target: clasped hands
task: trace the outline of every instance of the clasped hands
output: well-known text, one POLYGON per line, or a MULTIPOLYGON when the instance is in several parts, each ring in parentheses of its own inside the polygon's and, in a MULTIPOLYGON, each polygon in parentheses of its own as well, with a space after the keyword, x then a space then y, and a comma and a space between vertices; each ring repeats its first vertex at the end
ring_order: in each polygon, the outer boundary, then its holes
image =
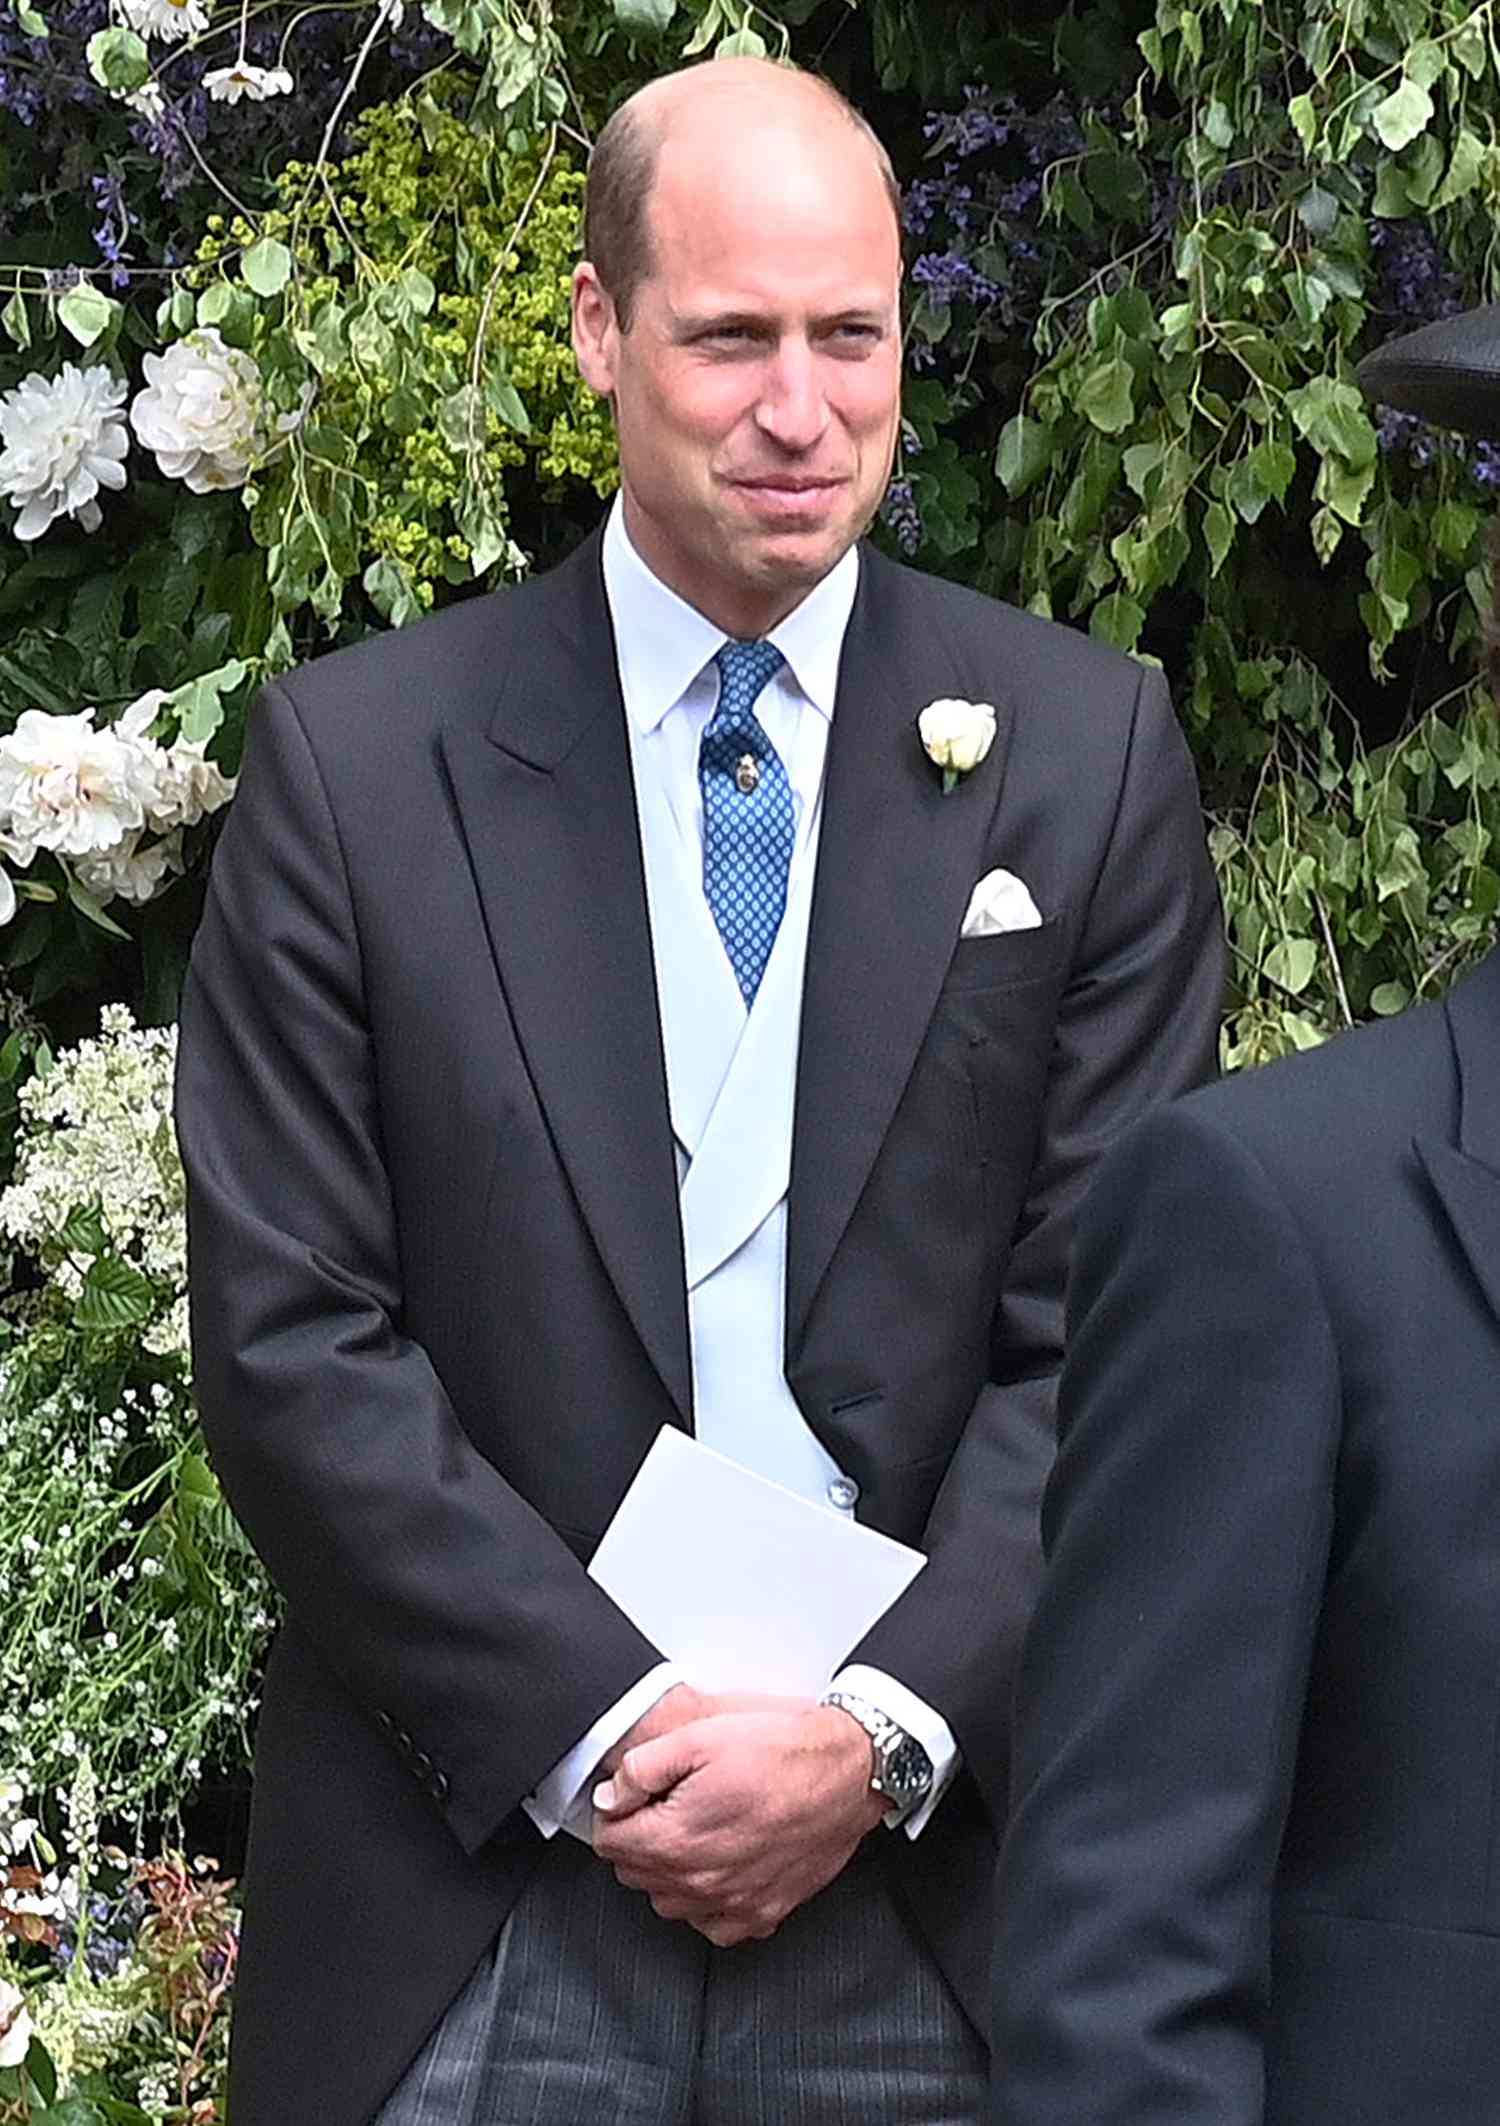
POLYGON ((593 1794, 593 1847, 625 1887, 644 1891, 660 1917, 687 1922, 719 1948, 770 1936, 791 1911, 832 1881, 885 1811, 871 1787, 873 1748, 863 1729, 843 1710, 796 1697, 710 1697, 678 1684, 604 1758, 593 1794))

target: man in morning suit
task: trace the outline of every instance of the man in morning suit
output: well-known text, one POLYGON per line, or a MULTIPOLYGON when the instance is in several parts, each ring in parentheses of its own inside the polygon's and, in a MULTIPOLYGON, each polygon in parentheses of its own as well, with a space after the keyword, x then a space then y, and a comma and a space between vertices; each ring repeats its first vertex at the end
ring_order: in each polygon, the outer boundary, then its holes
POLYGON ((1078 635, 896 567, 858 544, 886 486, 899 419, 898 215, 889 166, 863 120, 807 75, 736 59, 655 83, 618 114, 595 154, 573 336, 584 377, 614 405, 623 490, 603 532, 554 573, 276 681, 259 702, 184 1001, 179 1119, 188 1172, 198 1388, 217 1467, 287 1601, 261 1714, 231 2087, 235 2126, 545 2126, 624 2119, 646 2126, 944 2126, 980 2115, 992 1842, 1007 1783, 1009 1678, 1032 1593, 1071 1214, 1093 1159, 1129 1118, 1210 1070, 1220 973, 1217 913, 1190 768, 1159 677, 1078 635), (810 1498, 924 1550, 928 1563, 833 1679, 841 1701, 721 1702, 687 1686, 584 1567, 660 1427, 676 1425, 810 1498), (995 706, 987 756, 946 788, 915 721, 935 697, 995 706))
MULTIPOLYGON (((1019 1685, 1013 1810, 998 1877, 994 2126, 1495 2126, 1500 2103, 1500 958, 1493 953, 1445 999, 1178 1103, 1133 1131, 1102 1169, 1079 1231, 1055 1474, 1043 1515, 1049 1562, 1019 1685)), ((1371 395, 1476 434, 1500 434, 1500 307, 1429 326, 1366 359, 1360 378, 1371 395)))

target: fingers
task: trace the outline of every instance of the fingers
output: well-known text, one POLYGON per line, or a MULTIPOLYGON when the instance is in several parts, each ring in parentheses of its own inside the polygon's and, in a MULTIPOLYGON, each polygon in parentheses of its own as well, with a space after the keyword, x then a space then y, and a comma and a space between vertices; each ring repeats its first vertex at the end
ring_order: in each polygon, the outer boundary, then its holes
POLYGON ((627 1749, 613 1773, 594 1788, 591 1798, 595 1812, 612 1820, 622 1820, 669 1791, 699 1763, 700 1751, 693 1743, 682 1740, 683 1730, 677 1730, 627 1749))

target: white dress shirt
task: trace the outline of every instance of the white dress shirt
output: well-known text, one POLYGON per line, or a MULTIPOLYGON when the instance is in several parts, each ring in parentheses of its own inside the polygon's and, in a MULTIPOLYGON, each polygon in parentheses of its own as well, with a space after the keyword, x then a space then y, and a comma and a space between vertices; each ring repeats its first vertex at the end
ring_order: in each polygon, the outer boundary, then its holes
MULTIPOLYGON (((605 527, 603 569, 625 709, 650 899, 663 891, 687 852, 701 892, 703 824, 698 762, 702 734, 718 702, 718 674, 713 659, 728 637, 651 572, 628 538, 618 501, 605 527)), ((843 642, 858 582, 859 554, 852 548, 766 638, 785 658, 756 700, 755 713, 785 767, 792 794, 795 829, 784 926, 800 921, 803 930, 786 944, 803 947, 821 811, 823 773, 843 642)), ((524 1806, 544 1835, 565 1828, 589 1838, 589 1787, 601 1757, 681 1676, 665 1662, 650 1672, 601 1717, 544 1779, 524 1806)), ((957 1742, 940 1714, 885 1672, 854 1663, 840 1672, 833 1686, 873 1703, 923 1744, 934 1765, 934 1786, 923 1805, 901 1821, 909 1836, 918 1836, 958 1766, 957 1742)), ((766 1472, 835 1511, 852 1512, 857 1489, 834 1464, 784 1389, 758 1420, 790 1435, 759 1443, 754 1460, 766 1472)), ((679 1144, 679 1181, 686 1176, 687 1158, 679 1144)))

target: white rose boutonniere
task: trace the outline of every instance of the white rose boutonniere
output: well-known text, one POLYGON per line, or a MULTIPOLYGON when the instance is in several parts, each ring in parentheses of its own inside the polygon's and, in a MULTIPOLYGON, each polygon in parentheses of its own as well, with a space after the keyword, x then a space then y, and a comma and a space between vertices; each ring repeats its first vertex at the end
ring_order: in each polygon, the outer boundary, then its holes
POLYGON ((916 721, 924 752, 942 772, 944 796, 952 792, 959 780, 982 762, 991 748, 996 732, 996 712, 990 704, 957 699, 937 699, 926 706, 916 721))

